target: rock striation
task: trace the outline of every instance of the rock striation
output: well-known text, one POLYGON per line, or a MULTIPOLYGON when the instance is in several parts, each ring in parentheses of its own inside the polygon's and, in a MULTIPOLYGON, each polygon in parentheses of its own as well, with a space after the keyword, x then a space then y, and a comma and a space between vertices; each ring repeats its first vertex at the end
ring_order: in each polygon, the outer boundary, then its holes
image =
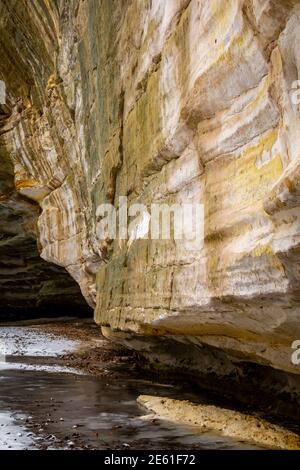
POLYGON ((300 94, 297 90, 300 67, 300 2, 295 0, 128 0, 0 0, 0 79, 5 81, 7 89, 6 117, 3 121, 2 142, 13 167, 15 188, 18 194, 39 204, 38 239, 41 256, 44 260, 64 267, 78 283, 87 302, 95 311, 95 319, 107 336, 140 351, 153 362, 191 372, 192 376, 207 377, 201 381, 218 389, 217 378, 239 387, 242 382, 253 383, 253 367, 258 367, 259 386, 271 393, 287 393, 298 401, 300 388, 300 366, 291 362, 291 344, 300 338, 300 183, 300 94), (185 242, 176 240, 100 239, 97 230, 99 205, 110 202, 120 211, 119 196, 126 196, 129 204, 198 202, 204 205, 204 243, 200 250, 189 250, 185 242), (267 376, 275 386, 265 385, 267 376))
MULTIPOLYGON (((13 112, 21 113, 22 103, 26 98, 32 72, 30 63, 26 64, 22 58, 22 44, 30 47, 30 43, 25 43, 24 37, 30 32, 22 30, 23 19, 26 23, 26 16, 22 16, 19 2, 0 2, 0 47, 1 51, 0 68, 0 78, 6 85, 6 97, 3 101, 3 88, 0 89, 0 321, 15 318, 19 319, 46 316, 91 315, 90 310, 83 298, 78 285, 66 272, 64 268, 47 262, 40 257, 37 226, 40 209, 39 204, 22 192, 16 179, 16 160, 7 145, 14 124, 10 123, 10 118, 13 112), (12 14, 11 23, 7 20, 12 14)), ((34 36, 34 29, 29 34, 34 36)))
POLYGON ((0 174, 0 321, 12 319, 22 319, 45 316, 74 316, 90 314, 89 309, 83 299, 78 286, 63 268, 48 263, 40 258, 37 243, 37 220, 40 212, 37 204, 19 195, 15 189, 13 172, 13 168, 8 155, 3 144, 0 148, 1 167, 0 174))

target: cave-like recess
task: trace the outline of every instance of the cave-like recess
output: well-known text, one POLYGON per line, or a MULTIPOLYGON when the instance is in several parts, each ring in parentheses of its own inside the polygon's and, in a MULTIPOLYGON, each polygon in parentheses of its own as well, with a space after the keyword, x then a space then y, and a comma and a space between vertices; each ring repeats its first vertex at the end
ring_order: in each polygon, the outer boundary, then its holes
MULTIPOLYGON (((40 210, 38 204, 18 194, 15 188, 14 182, 13 167, 10 156, 2 140, 0 139, 0 322, 12 319, 24 319, 42 317, 75 316, 92 316, 92 311, 85 301, 76 282, 71 277, 64 268, 49 263, 40 258, 36 234, 36 225, 40 210)), ((7 108, 0 109, 0 136, 1 138, 1 124, 5 123, 7 115, 7 108)))

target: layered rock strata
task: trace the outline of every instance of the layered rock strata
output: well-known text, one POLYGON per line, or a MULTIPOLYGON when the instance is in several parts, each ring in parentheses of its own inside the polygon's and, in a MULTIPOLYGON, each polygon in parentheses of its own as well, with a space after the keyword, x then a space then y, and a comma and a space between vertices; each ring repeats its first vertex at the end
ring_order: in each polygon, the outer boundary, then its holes
POLYGON ((91 311, 82 297, 79 287, 63 268, 57 266, 42 260, 39 254, 37 243, 37 220, 40 212, 37 204, 19 195, 14 187, 13 168, 4 147, 0 146, 1 167, 0 176, 0 321, 12 319, 23 319, 46 316, 66 316, 91 315, 91 311))
POLYGON ((264 370, 285 372, 285 383, 276 388, 299 394, 299 366, 291 361, 291 344, 300 337, 299 249, 300 245, 299 204, 300 133, 298 80, 300 71, 300 2, 296 0, 36 0, 1 0, 0 76, 6 83, 11 113, 5 124, 5 146, 14 167, 15 187, 20 194, 39 203, 38 237, 42 258, 66 268, 78 283, 86 300, 95 310, 95 319, 107 335, 147 354, 169 365, 183 365, 194 374, 203 374, 241 382, 251 364, 258 364, 264 370), (119 196, 126 196, 129 204, 177 203, 196 202, 204 205, 204 244, 193 250, 179 240, 101 239, 97 234, 97 209, 101 203, 111 203, 119 210, 119 196), (164 347, 171 341, 174 347, 164 347))

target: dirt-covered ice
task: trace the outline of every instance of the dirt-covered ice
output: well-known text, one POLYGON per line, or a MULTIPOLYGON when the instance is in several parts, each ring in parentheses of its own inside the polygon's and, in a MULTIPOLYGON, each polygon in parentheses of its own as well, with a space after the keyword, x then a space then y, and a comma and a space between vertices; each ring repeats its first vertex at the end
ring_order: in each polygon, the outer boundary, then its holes
POLYGON ((25 327, 0 327, 0 357, 7 356, 22 356, 45 357, 54 357, 74 351, 80 345, 80 341, 72 340, 63 337, 59 337, 50 333, 47 333, 37 329, 25 327))

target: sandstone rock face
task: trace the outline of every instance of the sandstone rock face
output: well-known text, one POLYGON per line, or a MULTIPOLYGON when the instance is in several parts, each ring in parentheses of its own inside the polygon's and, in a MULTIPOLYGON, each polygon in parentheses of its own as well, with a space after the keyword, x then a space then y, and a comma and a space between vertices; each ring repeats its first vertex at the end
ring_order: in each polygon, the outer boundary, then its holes
MULTIPOLYGON (((28 23, 29 30, 26 30, 26 9, 20 9, 20 2, 9 2, 0 2, 0 18, 1 42, 0 78, 6 82, 6 101, 2 97, 3 88, 0 89, 0 246, 0 321, 16 318, 18 319, 37 316, 53 316, 86 315, 90 314, 90 310, 82 297, 79 286, 66 272, 64 268, 47 262, 40 257, 37 244, 37 221, 40 214, 40 208, 37 202, 26 197, 26 193, 19 187, 17 177, 17 164, 13 153, 8 145, 14 124, 10 120, 11 113, 20 114, 29 89, 33 72, 32 66, 23 55, 24 47, 32 47, 23 39, 35 36, 35 24, 28 23)), ((45 60, 49 60, 48 69, 52 71, 49 57, 45 56, 45 60)), ((26 181, 25 185, 30 185, 30 181, 26 181)))
POLYGON ((16 190, 14 185, 13 168, 5 147, 0 145, 1 168, 0 173, 0 321, 15 318, 19 319, 38 316, 63 316, 83 314, 90 314, 89 309, 83 299, 78 286, 63 268, 48 263, 40 258, 37 245, 37 221, 39 214, 39 208, 37 204, 19 195, 16 190))
POLYGON ((95 310, 95 318, 106 334, 166 363, 181 364, 195 372, 241 377, 244 365, 253 363, 287 372, 297 391, 300 366, 291 363, 291 343, 300 338, 300 210, 300 135, 299 94, 296 87, 300 72, 300 2, 296 0, 33 0, 1 0, 0 76, 7 85, 7 103, 10 113, 4 124, 3 142, 14 166, 15 184, 18 193, 39 203, 38 235, 42 258, 66 268, 78 283, 86 300, 95 310), (119 196, 126 196, 129 204, 198 202, 204 205, 204 245, 191 251, 184 242, 175 240, 103 240, 98 237, 96 212, 100 204, 110 202, 119 210, 119 196))

